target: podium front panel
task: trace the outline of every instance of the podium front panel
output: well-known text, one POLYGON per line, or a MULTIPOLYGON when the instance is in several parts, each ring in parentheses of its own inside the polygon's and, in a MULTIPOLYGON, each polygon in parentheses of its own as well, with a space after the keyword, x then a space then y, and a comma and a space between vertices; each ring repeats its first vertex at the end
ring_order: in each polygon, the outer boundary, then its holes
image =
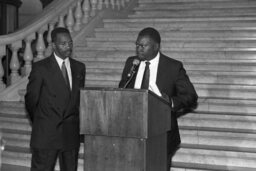
POLYGON ((132 138, 122 137, 100 136, 85 136, 84 150, 84 167, 86 171, 168 171, 167 158, 167 152, 166 140, 166 134, 162 134, 148 139, 132 138))
POLYGON ((93 90, 88 90, 86 89, 81 91, 80 110, 80 134, 95 135, 117 136, 124 137, 147 137, 147 125, 148 101, 147 94, 145 91, 117 90, 110 90, 106 91, 105 89, 93 90))
POLYGON ((81 90, 80 111, 80 133, 84 135, 84 168, 88 171, 121 171, 166 171, 170 169, 167 166, 167 136, 166 132, 171 129, 171 112, 169 104, 161 98, 147 90, 121 89, 99 89, 98 88, 81 90))
POLYGON ((81 91, 80 110, 80 133, 88 135, 94 135, 117 136, 124 137, 147 138, 151 136, 155 136, 166 132, 171 129, 171 110, 169 104, 167 103, 161 98, 151 92, 147 90, 123 89, 85 89, 81 91))

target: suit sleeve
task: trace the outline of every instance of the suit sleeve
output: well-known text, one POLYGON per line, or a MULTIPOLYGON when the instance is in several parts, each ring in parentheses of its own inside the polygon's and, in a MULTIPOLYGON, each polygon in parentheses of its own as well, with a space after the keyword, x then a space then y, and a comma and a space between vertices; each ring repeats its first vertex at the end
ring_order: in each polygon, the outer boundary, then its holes
POLYGON ((80 83, 80 88, 84 88, 85 84, 86 68, 86 67, 83 63, 82 67, 83 65, 81 72, 82 77, 82 81, 80 83))
POLYGON ((119 88, 125 87, 123 86, 126 84, 127 80, 127 74, 128 74, 132 64, 131 61, 133 60, 130 58, 128 58, 125 63, 125 64, 122 74, 121 81, 119 83, 119 88))
POLYGON ((177 79, 175 83, 176 92, 176 96, 172 97, 173 105, 174 106, 172 110, 177 111, 181 109, 185 109, 192 108, 196 107, 197 103, 198 96, 193 85, 190 80, 181 62, 180 65, 178 72, 178 76, 177 79))
POLYGON ((32 122, 34 117, 33 116, 35 112, 39 101, 41 89, 43 82, 42 74, 41 73, 38 66, 35 64, 32 68, 32 70, 29 77, 28 76, 29 81, 27 86, 25 98, 25 105, 31 120, 32 122))

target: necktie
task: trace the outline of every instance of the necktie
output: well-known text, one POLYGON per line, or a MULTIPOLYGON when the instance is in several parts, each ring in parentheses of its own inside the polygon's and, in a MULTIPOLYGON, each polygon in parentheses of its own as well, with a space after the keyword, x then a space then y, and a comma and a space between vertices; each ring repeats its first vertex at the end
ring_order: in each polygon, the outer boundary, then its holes
POLYGON ((63 61, 61 68, 63 77, 64 77, 67 87, 68 85, 68 87, 70 91, 70 86, 69 79, 66 67, 65 65, 65 61, 63 61))
POLYGON ((144 73, 141 86, 141 89, 148 89, 149 87, 149 83, 150 73, 150 69, 149 68, 150 62, 147 61, 146 64, 144 73))

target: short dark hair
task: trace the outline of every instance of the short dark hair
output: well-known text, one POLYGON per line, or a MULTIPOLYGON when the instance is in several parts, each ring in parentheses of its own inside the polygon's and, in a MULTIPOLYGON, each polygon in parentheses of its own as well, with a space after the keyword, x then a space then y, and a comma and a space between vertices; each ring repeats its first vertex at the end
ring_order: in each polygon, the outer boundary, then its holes
POLYGON ((155 29, 151 27, 148 27, 143 29, 139 32, 138 37, 142 37, 147 36, 149 37, 157 43, 160 44, 161 42, 161 38, 159 32, 155 29))
POLYGON ((51 32, 51 36, 52 42, 55 42, 58 34, 63 33, 65 33, 70 34, 69 30, 66 28, 62 27, 58 27, 56 28, 51 32))

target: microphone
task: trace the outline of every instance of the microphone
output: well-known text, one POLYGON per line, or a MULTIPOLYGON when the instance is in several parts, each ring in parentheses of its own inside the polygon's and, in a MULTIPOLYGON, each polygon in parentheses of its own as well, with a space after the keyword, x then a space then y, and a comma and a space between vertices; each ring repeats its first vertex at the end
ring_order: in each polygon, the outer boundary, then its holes
POLYGON ((141 62, 137 59, 134 59, 133 62, 133 64, 130 70, 130 71, 127 76, 129 77, 133 76, 134 73, 136 68, 140 63, 141 62))
POLYGON ((133 62, 133 64, 131 68, 129 73, 127 75, 128 79, 129 78, 123 88, 126 88, 128 84, 129 84, 133 77, 135 72, 136 67, 140 64, 140 60, 136 59, 134 59, 133 62))

